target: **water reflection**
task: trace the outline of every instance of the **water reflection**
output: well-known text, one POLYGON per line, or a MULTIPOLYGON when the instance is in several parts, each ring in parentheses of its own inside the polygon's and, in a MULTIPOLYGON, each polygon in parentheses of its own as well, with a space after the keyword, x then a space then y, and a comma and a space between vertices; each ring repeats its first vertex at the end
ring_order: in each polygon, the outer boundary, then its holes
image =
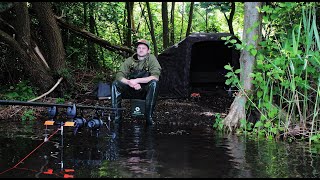
POLYGON ((48 177, 101 178, 112 178, 116 177, 129 178, 151 177, 156 178, 187 178, 191 177, 244 178, 277 178, 281 177, 306 178, 313 178, 320 177, 319 172, 320 165, 319 154, 313 152, 311 147, 304 142, 294 143, 259 141, 233 135, 215 133, 211 127, 204 127, 162 126, 146 127, 143 122, 131 123, 125 122, 120 125, 112 124, 110 132, 105 128, 98 133, 88 129, 81 129, 75 135, 72 129, 65 128, 62 135, 59 131, 45 143, 43 134, 53 134, 57 129, 53 128, 44 133, 43 124, 34 123, 33 131, 22 131, 25 126, 18 127, 21 131, 11 132, 11 128, 0 128, 0 177, 34 177, 39 178, 48 177), (10 169, 27 156, 16 168, 10 169))
MULTIPOLYGON (((112 147, 114 150, 113 154, 118 158, 117 161, 109 162, 105 162, 104 165, 105 170, 114 172, 118 172, 117 176, 124 177, 160 177, 157 173, 157 162, 155 154, 156 150, 154 148, 154 127, 146 126, 142 124, 131 124, 133 125, 122 123, 124 124, 114 124, 113 128, 115 133, 115 137, 112 141, 112 147)), ((107 173, 104 171, 100 171, 101 176, 104 177, 107 173)))

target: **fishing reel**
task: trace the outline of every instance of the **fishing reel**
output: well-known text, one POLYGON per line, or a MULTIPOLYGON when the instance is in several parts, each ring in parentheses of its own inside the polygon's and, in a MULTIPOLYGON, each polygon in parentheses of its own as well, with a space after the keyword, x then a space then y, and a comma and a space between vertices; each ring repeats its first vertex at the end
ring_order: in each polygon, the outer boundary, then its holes
POLYGON ((49 119, 54 119, 52 118, 56 117, 57 113, 57 109, 56 106, 51 106, 53 107, 49 107, 48 110, 48 115, 49 119))
MULTIPOLYGON (((65 126, 66 123, 71 124, 67 126, 71 126, 74 127, 74 134, 76 134, 77 133, 79 129, 87 127, 92 132, 96 132, 97 134, 98 135, 101 128, 105 125, 110 132, 110 124, 111 120, 110 113, 105 123, 102 119, 103 116, 104 118, 104 112, 102 111, 96 110, 95 115, 88 119, 84 118, 82 111, 80 111, 80 115, 77 115, 77 109, 75 104, 71 105, 73 106, 68 106, 66 112, 66 116, 69 121, 54 121, 50 122, 50 125, 56 125, 65 126)), ((55 118, 57 114, 57 110, 56 106, 53 106, 48 108, 48 115, 50 119, 55 118)), ((48 123, 45 125, 49 125, 48 123)))
MULTIPOLYGON (((74 103, 72 107, 68 107, 66 113, 67 118, 71 119, 75 117, 77 112, 75 104, 74 103)), ((56 106, 51 106, 53 107, 49 107, 48 110, 48 116, 51 120, 52 119, 56 117, 58 113, 57 108, 56 106)))
POLYGON ((98 129, 103 126, 103 122, 100 118, 94 117, 94 118, 88 121, 87 126, 88 128, 93 129, 98 129))

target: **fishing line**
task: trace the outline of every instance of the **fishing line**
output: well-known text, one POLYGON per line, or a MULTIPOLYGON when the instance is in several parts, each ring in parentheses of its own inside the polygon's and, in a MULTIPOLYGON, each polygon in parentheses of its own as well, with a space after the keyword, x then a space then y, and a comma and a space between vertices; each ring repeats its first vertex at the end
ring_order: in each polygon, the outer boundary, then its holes
MULTIPOLYGON (((26 156, 15 165, 12 167, 2 172, 0 172, 0 175, 5 173, 6 172, 7 172, 15 168, 20 164, 34 152, 39 148, 46 142, 48 141, 44 141, 39 145, 26 156)), ((60 128, 58 128, 54 133, 47 138, 47 140, 48 140, 60 130, 60 128)))

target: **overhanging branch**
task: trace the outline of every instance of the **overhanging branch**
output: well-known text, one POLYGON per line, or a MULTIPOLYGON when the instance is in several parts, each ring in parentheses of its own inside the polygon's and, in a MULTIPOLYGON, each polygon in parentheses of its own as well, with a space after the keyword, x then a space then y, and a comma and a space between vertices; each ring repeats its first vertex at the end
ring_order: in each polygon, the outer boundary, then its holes
POLYGON ((135 53, 134 52, 132 49, 131 49, 124 47, 117 46, 113 45, 109 42, 105 40, 104 40, 97 36, 83 29, 81 29, 75 26, 71 25, 67 23, 63 20, 62 19, 55 16, 56 19, 58 23, 58 25, 64 28, 68 29, 77 34, 91 41, 92 42, 97 44, 111 51, 116 52, 124 56, 129 56, 135 53))

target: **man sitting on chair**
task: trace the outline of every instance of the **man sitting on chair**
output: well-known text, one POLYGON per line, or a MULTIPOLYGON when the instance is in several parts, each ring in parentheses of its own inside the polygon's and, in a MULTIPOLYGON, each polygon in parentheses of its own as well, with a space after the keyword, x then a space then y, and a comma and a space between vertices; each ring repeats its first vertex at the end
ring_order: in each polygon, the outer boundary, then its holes
MULTIPOLYGON (((137 98, 144 99, 145 97, 145 113, 146 121, 147 125, 151 125, 154 123, 152 117, 155 107, 158 94, 158 82, 161 72, 161 67, 156 57, 152 54, 150 54, 150 43, 146 40, 142 39, 136 43, 137 49, 136 53, 132 56, 128 58, 122 63, 118 72, 117 72, 115 81, 112 82, 111 92, 112 108, 121 108, 121 101, 123 97, 133 99, 137 98)), ((121 122, 122 117, 122 113, 120 110, 116 110, 114 121, 117 123, 121 122)))

